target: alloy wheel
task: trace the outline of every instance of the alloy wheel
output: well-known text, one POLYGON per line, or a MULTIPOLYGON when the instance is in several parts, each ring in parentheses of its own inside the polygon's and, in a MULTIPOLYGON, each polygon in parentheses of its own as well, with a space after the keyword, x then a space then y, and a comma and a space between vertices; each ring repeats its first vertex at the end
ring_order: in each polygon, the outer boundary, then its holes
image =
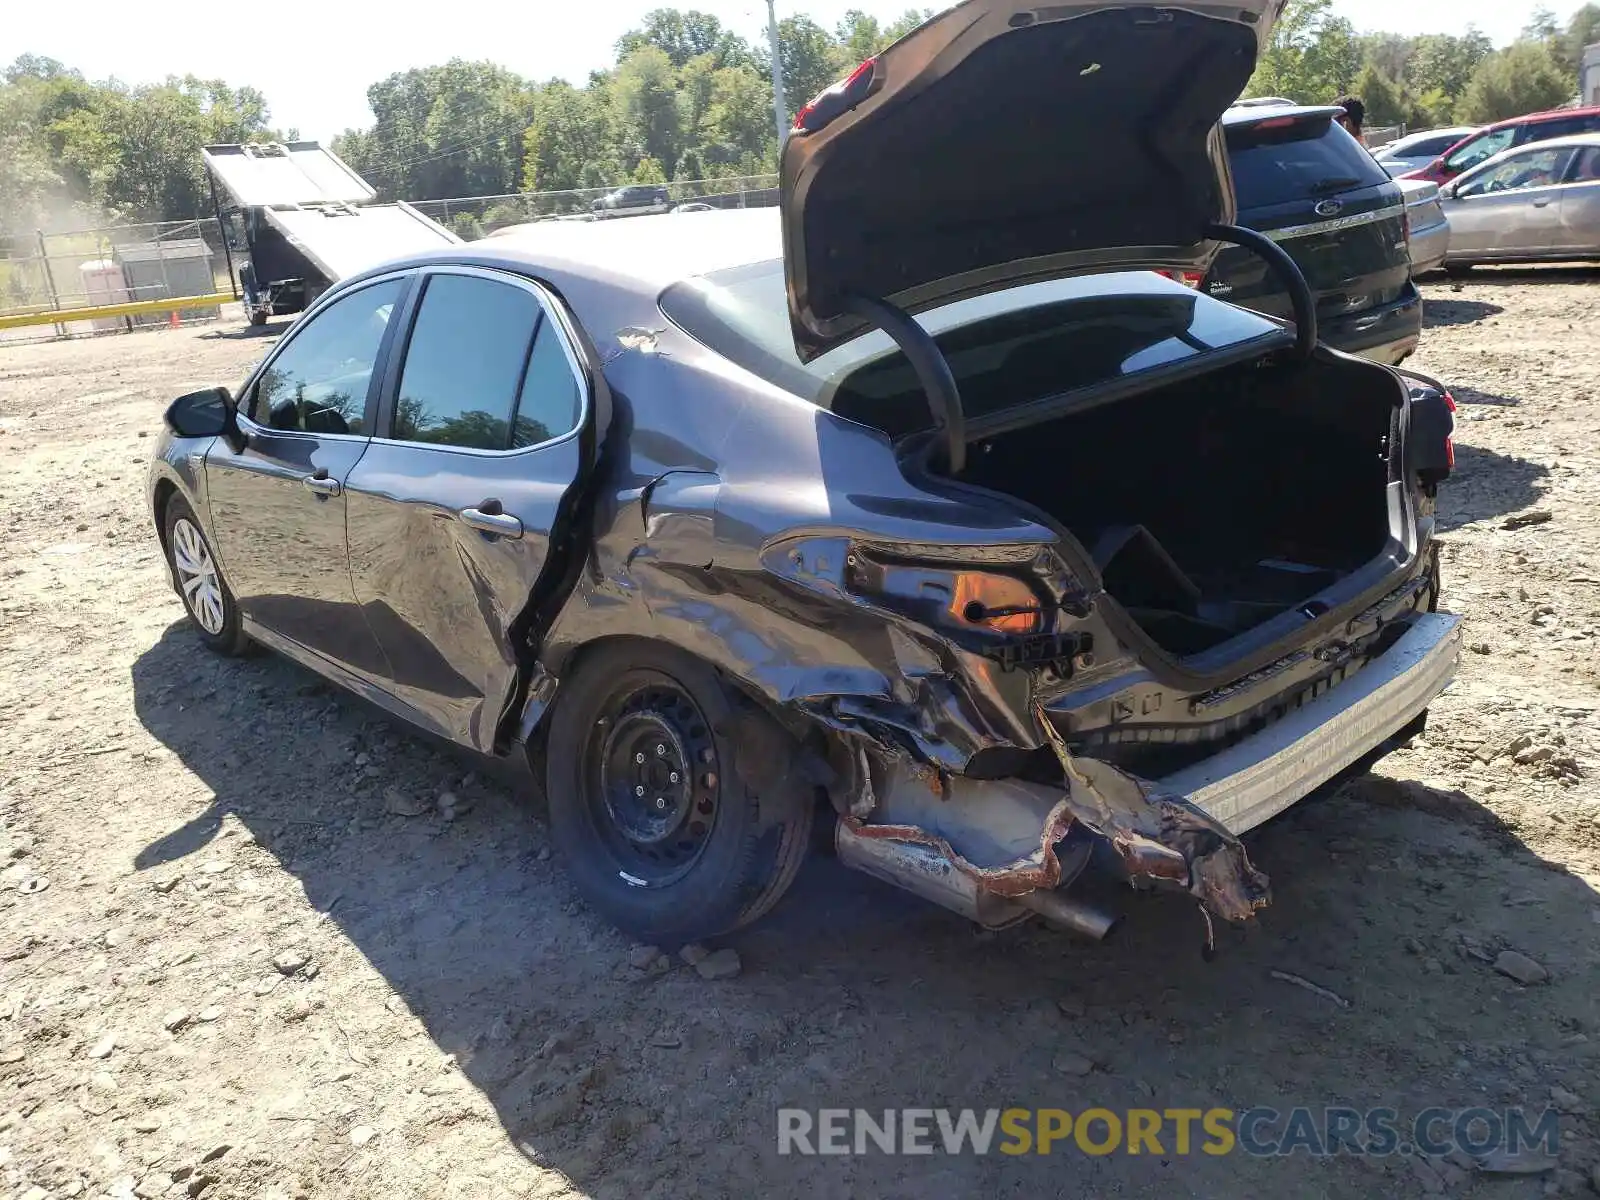
POLYGON ((213 560, 203 536, 193 523, 185 517, 180 517, 172 526, 172 545, 173 561, 186 607, 199 625, 209 634, 220 635, 225 625, 225 610, 221 583, 213 560))

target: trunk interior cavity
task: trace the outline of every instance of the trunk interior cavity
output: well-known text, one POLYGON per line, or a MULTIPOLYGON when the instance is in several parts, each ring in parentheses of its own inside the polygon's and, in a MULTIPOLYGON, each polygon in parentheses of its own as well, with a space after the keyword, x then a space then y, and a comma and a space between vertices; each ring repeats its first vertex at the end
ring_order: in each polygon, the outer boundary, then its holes
POLYGON ((1320 354, 1312 363, 1236 366, 987 439, 972 446, 961 480, 1023 499, 1051 515, 1077 538, 1101 571, 1104 586, 1155 643, 1177 658, 1202 653, 1297 607, 1318 616, 1317 595, 1385 551, 1393 537, 1388 493, 1399 389, 1389 371, 1320 354))

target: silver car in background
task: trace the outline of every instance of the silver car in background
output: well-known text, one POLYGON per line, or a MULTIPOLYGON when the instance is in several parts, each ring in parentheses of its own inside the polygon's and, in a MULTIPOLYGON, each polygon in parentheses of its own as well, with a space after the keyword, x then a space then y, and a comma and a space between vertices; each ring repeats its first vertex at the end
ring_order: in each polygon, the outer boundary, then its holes
POLYGON ((1445 262, 1451 239, 1451 227, 1442 206, 1439 186, 1427 181, 1402 179, 1396 181, 1404 193, 1409 234, 1409 249, 1414 277, 1441 268, 1445 262))
POLYGON ((1589 133, 1544 141, 1500 153, 1442 188, 1441 205, 1450 225, 1450 242, 1445 265, 1448 271, 1461 272, 1476 264, 1507 262, 1548 262, 1600 259, 1600 133, 1589 133))
POLYGON ((1473 126, 1459 126, 1418 132, 1372 148, 1372 155, 1392 177, 1424 167, 1465 139, 1477 133, 1481 127, 1473 126))

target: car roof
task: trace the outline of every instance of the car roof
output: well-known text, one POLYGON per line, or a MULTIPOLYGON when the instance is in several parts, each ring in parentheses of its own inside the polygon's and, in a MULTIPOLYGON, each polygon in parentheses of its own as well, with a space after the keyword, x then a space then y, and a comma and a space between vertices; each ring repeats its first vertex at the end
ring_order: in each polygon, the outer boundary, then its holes
POLYGON ((1581 108, 1558 109, 1523 115, 1493 123, 1485 127, 1488 131, 1530 123, 1540 123, 1573 117, 1600 116, 1600 107, 1585 107, 1581 108))
POLYGON ((1280 119, 1285 117, 1298 118, 1304 116, 1332 116, 1345 112, 1342 107, 1334 105, 1323 105, 1264 104, 1247 106, 1234 106, 1223 113, 1221 121, 1224 128, 1280 119))
POLYGON ((1392 152, 1402 151, 1422 141, 1440 137, 1453 136, 1459 141, 1476 132, 1483 127, 1466 125, 1431 129, 1415 132, 1396 139, 1380 149, 1392 152))
POLYGON ((639 293, 656 294, 675 283, 713 272, 782 258, 780 212, 775 208, 709 212, 688 223, 669 213, 591 222, 543 221, 507 229, 473 243, 451 247, 428 257, 440 261, 498 258, 515 267, 534 267, 604 282, 639 293))

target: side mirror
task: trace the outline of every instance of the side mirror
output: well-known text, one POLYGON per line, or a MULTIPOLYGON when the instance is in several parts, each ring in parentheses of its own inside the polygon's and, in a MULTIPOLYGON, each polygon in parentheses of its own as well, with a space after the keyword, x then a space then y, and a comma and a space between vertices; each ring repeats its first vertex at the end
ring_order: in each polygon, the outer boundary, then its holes
POLYGON ((243 436, 237 425, 235 404, 228 389, 223 386, 186 394, 173 401, 164 415, 165 424, 178 436, 187 438, 226 437, 236 450, 242 449, 243 436))

